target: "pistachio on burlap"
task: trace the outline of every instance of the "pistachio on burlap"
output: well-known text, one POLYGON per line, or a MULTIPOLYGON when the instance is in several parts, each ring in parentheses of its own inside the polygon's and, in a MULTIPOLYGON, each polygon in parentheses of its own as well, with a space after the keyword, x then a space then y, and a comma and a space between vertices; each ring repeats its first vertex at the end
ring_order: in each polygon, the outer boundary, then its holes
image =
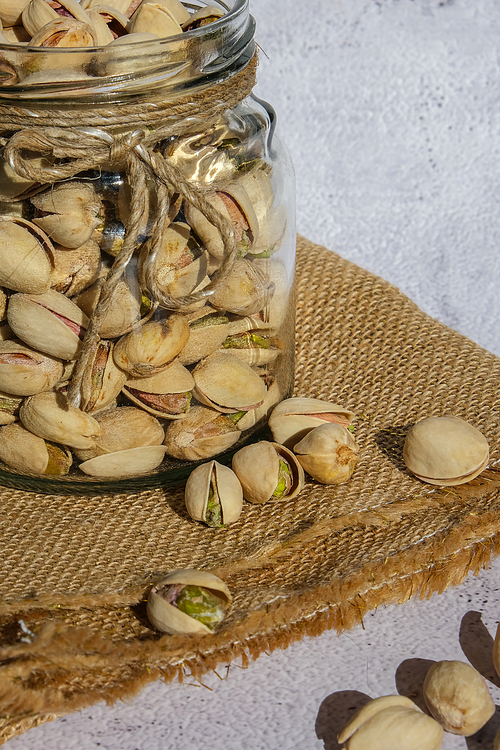
POLYGON ((64 370, 62 360, 41 353, 25 345, 20 341, 12 340, 0 341, 0 390, 16 396, 28 396, 52 389, 61 378, 64 370))
POLYGON ((495 711, 495 704, 489 692, 486 682, 479 672, 467 663, 456 660, 452 661, 444 660, 433 665, 427 673, 423 687, 423 695, 427 706, 431 714, 444 728, 447 732, 464 736, 470 736, 480 730, 493 715, 495 711))
POLYGON ((284 400, 275 407, 269 419, 269 425, 275 441, 291 448, 301 440, 314 428, 325 423, 337 423, 347 428, 355 417, 354 413, 343 407, 321 399, 302 397, 295 397, 284 400))
POLYGON ((304 486, 304 473, 300 464, 290 450, 283 446, 266 441, 260 441, 241 448, 232 458, 232 468, 242 486, 245 499, 250 502, 258 504, 264 503, 270 500, 290 499, 298 495, 304 486))
POLYGON ((489 448, 486 438, 473 426, 464 420, 454 416, 424 418, 416 423, 407 434, 403 450, 403 458, 408 469, 418 478, 427 483, 442 486, 451 486, 463 484, 478 476, 487 466, 489 458, 489 448))
POLYGON ((213 460, 194 469, 188 478, 185 487, 185 505, 190 516, 195 520, 205 523, 210 527, 217 528, 236 522, 240 516, 243 504, 243 489, 235 473, 228 467, 213 460))
POLYGON ((207 407, 196 406, 182 419, 174 421, 167 428, 164 442, 167 448, 167 453, 175 458, 193 461, 209 458, 223 452, 235 444, 239 439, 241 434, 231 416, 223 414, 207 407))
POLYGON ((18 423, 14 423, 0 427, 0 459, 11 468, 24 473, 52 475, 66 475, 72 463, 71 452, 61 445, 56 445, 37 436, 18 423))
POLYGON ((181 569, 173 571, 155 584, 148 595, 147 611, 148 617, 153 626, 161 632, 172 634, 195 634, 212 633, 223 619, 225 611, 231 602, 231 595, 227 586, 221 579, 207 571, 191 569, 181 569))
POLYGON ((399 695, 388 695, 373 700, 358 710, 337 736, 337 741, 347 750, 440 750, 444 737, 443 728, 432 718, 423 713, 410 699, 399 695))
POLYGON ((314 428, 301 440, 293 446, 293 450, 304 470, 320 483, 327 484, 341 484, 347 481, 352 476, 357 459, 357 453, 358 449, 355 441, 350 432, 340 424, 327 422, 314 428))
POLYGON ((94 446, 94 438, 102 433, 102 429, 97 421, 91 416, 68 404, 66 395, 56 392, 46 392, 27 397, 21 406, 19 414, 21 421, 26 428, 41 438, 75 448, 90 448, 94 446))

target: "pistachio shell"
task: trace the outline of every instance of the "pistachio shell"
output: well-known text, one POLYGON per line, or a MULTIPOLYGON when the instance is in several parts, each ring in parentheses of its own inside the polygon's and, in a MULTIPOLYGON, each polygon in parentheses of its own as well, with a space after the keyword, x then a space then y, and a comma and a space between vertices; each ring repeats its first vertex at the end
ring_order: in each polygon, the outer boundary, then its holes
POLYGON ((345 427, 350 425, 355 416, 352 412, 341 406, 319 399, 312 398, 294 397, 283 401, 275 407, 269 419, 269 425, 275 441, 291 448, 296 444, 309 432, 315 427, 327 422, 338 423, 345 427))
POLYGON ((431 417, 419 421, 408 432, 403 450, 403 457, 407 468, 421 480, 433 485, 452 486, 465 483, 477 476, 486 468, 489 458, 489 448, 486 439, 477 429, 467 422, 457 417, 431 417))
POLYGON ((25 427, 39 437, 76 448, 91 448, 94 444, 94 438, 102 432, 101 428, 94 418, 69 405, 65 396, 61 393, 47 392, 28 397, 23 403, 20 409, 20 419, 25 427))
POLYGON ((31 347, 52 356, 67 360, 71 360, 76 357, 81 347, 81 341, 89 321, 87 317, 73 302, 63 295, 52 290, 43 294, 37 295, 15 294, 10 299, 8 309, 8 322, 15 335, 31 347))
POLYGON ((42 27, 61 16, 71 18, 84 23, 89 23, 88 16, 83 8, 77 0, 58 0, 57 4, 61 12, 56 11, 47 0, 30 0, 23 10, 22 15, 22 24, 31 36, 34 36, 42 27))
POLYGON ((231 469, 215 461, 195 467, 188 478, 185 488, 185 500, 186 508, 190 516, 195 520, 203 522, 210 526, 228 525, 237 521, 241 513, 243 502, 243 491, 239 480, 231 469), (214 495, 220 510, 220 522, 211 521, 207 513, 211 489, 214 495))
POLYGON ((93 232, 100 224, 101 201, 94 189, 90 184, 76 180, 57 184, 47 191, 32 197, 31 202, 43 215, 34 217, 33 221, 50 236, 53 241, 67 248, 77 248, 89 240, 93 232))
POLYGON ((166 450, 164 446, 146 446, 104 454, 88 460, 79 465, 80 470, 89 475, 98 477, 117 478, 137 476, 149 473, 159 466, 163 459, 166 450))
POLYGON ((131 33, 153 32, 162 38, 174 36, 182 33, 182 29, 180 25, 162 4, 157 2, 148 2, 141 4, 131 20, 131 33))
MULTIPOLYGON (((181 0, 157 0, 157 4, 162 6, 177 22, 180 25, 188 21, 191 17, 188 11, 180 1, 181 0)), ((150 0, 145 0, 145 2, 150 2, 150 0)))
POLYGON ((261 504, 273 499, 290 499, 298 495, 304 485, 304 472, 294 455, 284 446, 266 441, 262 441, 241 448, 232 458, 232 468, 242 485, 245 499, 252 503, 261 504), (287 485, 277 493, 280 480, 280 462, 285 462, 289 470, 287 485))
POLYGON ((305 471, 318 481, 324 484, 341 484, 347 481, 352 475, 357 459, 357 447, 353 437, 342 425, 328 422, 314 428, 300 441, 294 445, 293 450, 305 471))
MULTIPOLYGON (((7 43, 12 44, 25 44, 29 41, 31 37, 22 25, 14 25, 8 26, 3 28, 3 33, 7 40, 7 43)), ((22 0, 23 2, 26 0, 22 0)))
POLYGON ((269 280, 264 268, 264 273, 257 267, 256 263, 243 259, 237 259, 225 280, 221 285, 210 297, 210 303, 214 308, 241 315, 252 315, 265 308, 269 304, 274 292, 274 286, 269 280))
POLYGON ((229 589, 221 579, 207 571, 202 571, 191 569, 182 569, 173 571, 154 585, 148 597, 147 610, 148 617, 153 626, 162 632, 176 634, 213 633, 211 629, 203 623, 184 613, 166 599, 171 586, 197 586, 207 590, 219 599, 221 608, 226 608, 231 603, 231 595, 229 589))
POLYGON ((358 710, 340 732, 337 737, 338 744, 344 744, 354 733, 363 724, 374 715, 387 708, 393 706, 402 706, 420 711, 417 705, 411 699, 396 693, 395 695, 388 695, 377 698, 370 701, 358 710))
POLYGON ((43 354, 17 341, 7 340, 0 343, 0 390, 16 396, 27 396, 51 389, 63 375, 63 365, 61 360, 43 354))
POLYGON ((72 296, 77 294, 92 285, 98 279, 101 261, 101 255, 99 247, 93 240, 89 240, 75 250, 56 245, 53 252, 53 260, 54 266, 51 279, 51 288, 68 296, 72 296))
POLYGON ((215 312, 212 308, 209 314, 205 314, 199 319, 193 321, 190 325, 190 336, 179 357, 179 361, 185 365, 193 364, 215 352, 219 349, 228 336, 237 334, 248 329, 253 319, 241 317, 235 320, 231 320, 227 317, 215 312))
MULTIPOLYGON (((280 390, 278 382, 276 380, 268 389, 266 395, 262 404, 254 409, 248 411, 237 423, 237 428, 241 431, 249 429, 261 421, 265 419, 269 412, 280 399, 280 390)), ((275 442, 281 442, 282 441, 275 440, 275 442)))
POLYGON ((133 402, 148 412, 157 416, 169 419, 181 419, 189 412, 190 404, 190 393, 194 387, 194 379, 190 372, 176 360, 168 369, 148 378, 132 378, 127 380, 123 387, 123 393, 133 402))
POLYGON ((127 374, 116 366, 113 357, 113 343, 102 339, 96 347, 93 359, 89 364, 82 383, 82 401, 81 408, 86 412, 95 412, 112 404, 120 392, 127 378, 127 374))
POLYGON ((188 31, 194 29, 199 28, 218 19, 224 15, 224 13, 221 9, 214 6, 207 6, 200 8, 192 14, 184 22, 180 22, 184 31, 188 31))
POLYGON ((0 428, 0 459, 9 466, 17 471, 35 474, 66 475, 72 463, 71 453, 60 446, 53 446, 47 443, 41 438, 33 434, 17 422, 0 428))
POLYGON ((41 294, 49 289, 52 269, 52 256, 53 246, 46 234, 33 223, 21 218, 0 218, 0 284, 9 289, 30 294, 41 294))
POLYGON ((4 27, 15 26, 21 24, 22 13, 29 0, 3 0, 0 9, 0 19, 4 27))
POLYGON ((344 746, 346 750, 387 750, 440 750, 444 737, 444 732, 441 726, 433 719, 415 707, 410 707, 402 705, 391 705, 377 712, 363 723, 349 738, 344 746))
POLYGON ((45 25, 34 34, 30 42, 30 46, 36 47, 51 48, 61 47, 62 48, 76 48, 96 46, 97 40, 93 29, 89 24, 69 18, 64 18, 58 17, 45 25))
POLYGON ((216 455, 228 449, 238 441, 241 434, 230 418, 211 409, 196 406, 192 408, 190 412, 183 419, 171 422, 167 429, 164 442, 167 447, 167 453, 176 458, 186 460, 202 460, 216 455))
MULTIPOLYGON (((9 199, 29 196, 32 188, 35 188, 37 184, 33 181, 20 176, 12 169, 7 161, 3 159, 0 162, 0 199, 9 199)), ((33 157, 29 159, 29 165, 35 168, 49 168, 54 161, 43 157, 33 157)), ((7 38, 6 43, 10 43, 7 38)))
POLYGON ((95 415, 95 421, 99 427, 99 433, 95 438, 92 445, 75 450, 75 453, 80 460, 86 461, 101 455, 129 450, 134 448, 143 447, 158 446, 162 444, 164 437, 164 431, 158 420, 143 410, 132 407, 118 407, 105 410, 95 415))
POLYGON ((93 6, 92 10, 88 11, 90 20, 94 25, 94 27, 102 40, 102 44, 106 45, 116 40, 128 36, 131 26, 129 19, 127 16, 111 5, 105 4, 97 4, 93 6), (105 25, 108 33, 105 32, 105 25))
POLYGON ((189 336, 189 326, 186 320, 180 315, 170 315, 169 317, 160 321, 151 321, 120 339, 116 344, 113 355, 117 365, 134 377, 149 377, 167 368, 178 355, 185 345, 189 336))
MULTIPOLYGON (((141 295, 138 286, 127 280, 121 279, 112 293, 110 306, 101 326, 100 335, 106 339, 115 338, 129 332, 135 324, 139 322, 141 313, 141 295)), ((104 279, 99 279, 89 287, 74 298, 75 303, 90 319, 99 300, 104 279)))
POLYGON ((221 351, 211 355, 197 365, 192 374, 196 384, 195 395, 202 403, 206 404, 219 411, 227 413, 250 410, 261 404, 267 393, 266 385, 254 370, 229 352, 221 351))

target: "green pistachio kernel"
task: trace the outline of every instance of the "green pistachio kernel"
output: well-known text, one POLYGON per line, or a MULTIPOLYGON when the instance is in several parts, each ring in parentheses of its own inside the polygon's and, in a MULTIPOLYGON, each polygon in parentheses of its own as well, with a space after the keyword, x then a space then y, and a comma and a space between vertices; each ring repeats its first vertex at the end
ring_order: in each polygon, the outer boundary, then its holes
POLYGON ((203 587, 194 585, 186 585, 181 590, 175 602, 175 606, 181 611, 200 622, 213 631, 224 617, 224 609, 222 605, 222 600, 203 587))
POLYGON ((229 323, 229 319, 224 316, 206 316, 195 321, 190 324, 190 328, 193 329, 204 328, 209 326, 226 324, 229 323))
POLYGON ((280 458, 279 461, 279 474, 278 483, 272 497, 279 498, 283 497, 289 490, 291 485, 292 479, 291 471, 289 466, 287 462, 280 458))
POLYGON ((50 442, 46 442, 46 446, 49 458, 48 459, 48 463, 44 473, 47 475, 55 476, 66 475, 68 472, 72 462, 64 450, 63 450, 58 446, 50 442))
POLYGON ((242 349, 255 348, 270 349, 270 341, 267 339, 256 333, 242 332, 244 333, 228 336, 223 343, 223 347, 227 349, 231 348, 242 349))

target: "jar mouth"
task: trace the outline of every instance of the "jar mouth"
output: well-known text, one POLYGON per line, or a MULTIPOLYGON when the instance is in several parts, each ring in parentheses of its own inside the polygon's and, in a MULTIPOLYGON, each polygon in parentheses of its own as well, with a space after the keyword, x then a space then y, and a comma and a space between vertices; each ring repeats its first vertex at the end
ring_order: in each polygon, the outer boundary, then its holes
MULTIPOLYGON (((255 22, 248 12, 248 0, 214 0, 225 13, 222 17, 204 26, 174 36, 111 46, 72 48, 43 48, 12 44, 0 44, 0 100, 7 104, 7 100, 38 102, 49 101, 53 105, 59 99, 77 99, 81 102, 115 102, 135 100, 155 94, 166 98, 219 82, 234 75, 246 65, 255 51, 254 38, 255 22)), ((198 10, 209 3, 185 3, 188 10, 198 10)))

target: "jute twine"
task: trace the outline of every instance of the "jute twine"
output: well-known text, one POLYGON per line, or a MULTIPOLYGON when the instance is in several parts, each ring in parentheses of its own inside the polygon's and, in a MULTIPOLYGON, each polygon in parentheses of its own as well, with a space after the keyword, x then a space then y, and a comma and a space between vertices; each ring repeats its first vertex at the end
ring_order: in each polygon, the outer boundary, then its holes
POLYGON ((0 528, 4 567, 0 579, 0 737, 5 740, 40 723, 99 701, 130 697, 151 680, 196 677, 238 658, 239 663, 331 627, 340 632, 363 621, 364 614, 375 607, 435 593, 462 582, 470 571, 478 573, 500 549, 500 442, 499 405, 500 359, 425 315, 393 286, 305 239, 298 239, 296 394, 323 398, 344 405, 357 415, 354 434, 361 452, 352 480, 342 486, 322 486, 309 479, 299 497, 258 506, 245 503, 239 522, 223 530, 210 529, 190 519, 184 508, 182 488, 156 489, 135 494, 92 497, 49 495, 5 489, 1 491, 3 524, 0 528), (409 475, 401 456, 406 431, 419 418, 446 413, 465 418, 481 430, 491 446, 490 466, 480 477, 461 487, 434 488, 409 475), (178 566, 210 569, 225 580, 234 597, 222 627, 216 634, 201 637, 161 636, 148 625, 144 601, 151 583, 178 566))
POLYGON ((228 110, 234 107, 250 94, 255 84, 257 60, 256 54, 244 69, 232 77, 189 96, 174 100, 155 99, 154 93, 149 102, 138 104, 121 103, 112 107, 49 109, 32 110, 0 105, 0 144, 4 146, 4 157, 12 169, 21 177, 45 185, 73 178, 82 172, 101 169, 125 171, 131 188, 129 217, 122 247, 100 292, 100 297, 86 332, 68 391, 68 401, 78 407, 81 397, 81 384, 99 342, 99 332, 110 306, 113 292, 138 245, 141 223, 146 206, 146 181, 152 183, 156 194, 157 206, 148 243, 143 284, 160 306, 170 310, 177 310, 213 294, 225 280, 237 257, 237 247, 231 222, 212 206, 205 196, 207 190, 186 180, 178 167, 156 149, 160 144, 171 137, 205 131, 228 110), (179 196, 197 208, 220 233, 224 246, 224 254, 220 266, 204 289, 186 296, 174 298, 161 290, 155 282, 155 261, 162 244, 164 231, 174 217, 171 207, 179 196), (37 167, 33 162, 33 155, 55 158, 56 162, 50 167, 37 167))

